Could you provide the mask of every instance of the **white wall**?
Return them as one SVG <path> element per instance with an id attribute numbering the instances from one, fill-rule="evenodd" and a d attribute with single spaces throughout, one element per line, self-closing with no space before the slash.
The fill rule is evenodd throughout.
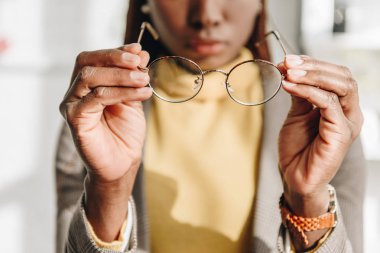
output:
<path id="1" fill-rule="evenodd" d="M 0 176 L 0 241 L 3 252 L 54 252 L 55 227 L 54 229 L 55 208 L 54 167 L 53 163 L 57 137 L 62 120 L 59 114 L 58 107 L 68 84 L 75 57 L 80 51 L 117 46 L 121 45 L 124 28 L 127 1 L 119 0 L 98 1 L 74 0 L 59 1 L 55 0 L 0 0 L 0 41 L 7 41 L 8 46 L 5 52 L 0 52 L 0 159 L 1 163 Z"/>

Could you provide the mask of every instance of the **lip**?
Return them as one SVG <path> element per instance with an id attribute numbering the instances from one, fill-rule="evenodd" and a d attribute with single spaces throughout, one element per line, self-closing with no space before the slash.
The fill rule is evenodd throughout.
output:
<path id="1" fill-rule="evenodd" d="M 224 49 L 226 45 L 226 43 L 222 41 L 218 40 L 208 39 L 191 39 L 188 44 L 190 48 L 198 54 L 206 56 L 208 55 L 212 55 L 221 53 Z"/>

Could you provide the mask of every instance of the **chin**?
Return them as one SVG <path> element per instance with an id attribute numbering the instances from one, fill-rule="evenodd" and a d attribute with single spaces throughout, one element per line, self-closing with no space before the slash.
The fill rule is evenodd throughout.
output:
<path id="1" fill-rule="evenodd" d="M 235 50 L 230 49 L 223 51 L 224 52 L 205 54 L 200 54 L 188 48 L 184 49 L 186 50 L 178 50 L 178 54 L 174 53 L 174 55 L 179 55 L 194 61 L 195 62 L 200 66 L 202 70 L 216 69 L 220 68 L 225 65 L 232 61 L 236 56 L 238 54 L 232 53 L 227 53 Z"/>
<path id="2" fill-rule="evenodd" d="M 202 57 L 195 61 L 203 70 L 216 69 L 220 68 L 225 65 L 229 63 L 232 59 L 229 58 L 232 58 L 224 55 L 211 55 L 213 56 Z"/>

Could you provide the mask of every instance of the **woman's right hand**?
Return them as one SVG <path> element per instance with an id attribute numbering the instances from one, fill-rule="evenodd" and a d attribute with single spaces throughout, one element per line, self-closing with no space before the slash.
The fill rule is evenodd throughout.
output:
<path id="1" fill-rule="evenodd" d="M 85 183 L 85 198 L 84 207 L 89 221 L 98 237 L 105 241 L 112 241 L 117 238 L 122 224 L 125 219 L 128 207 L 128 200 L 132 192 L 134 182 L 141 159 L 146 126 L 142 105 L 142 101 L 151 97 L 152 93 L 151 88 L 145 87 L 149 80 L 148 74 L 139 70 L 138 66 L 146 66 L 149 59 L 148 53 L 141 50 L 141 44 L 130 44 L 120 48 L 81 53 L 77 58 L 70 86 L 60 106 L 60 110 L 69 125 L 75 144 L 88 172 Z"/>
<path id="2" fill-rule="evenodd" d="M 76 147 L 87 169 L 89 176 L 94 180 L 105 183 L 111 183 L 121 179 L 130 173 L 133 178 L 132 185 L 140 162 L 145 134 L 146 125 L 141 101 L 151 98 L 152 92 L 149 87 L 145 87 L 149 80 L 148 74 L 138 70 L 137 66 L 146 66 L 149 59 L 148 53 L 141 50 L 141 45 L 134 43 L 115 49 L 111 49 L 80 53 L 77 57 L 71 84 L 60 106 L 60 110 L 69 125 Z"/>

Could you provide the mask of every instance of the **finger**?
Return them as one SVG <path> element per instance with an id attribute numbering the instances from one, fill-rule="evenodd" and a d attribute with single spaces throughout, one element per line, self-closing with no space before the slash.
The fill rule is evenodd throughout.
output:
<path id="1" fill-rule="evenodd" d="M 135 69 L 140 64 L 141 60 L 137 54 L 141 51 L 134 49 L 129 52 L 118 49 L 103 49 L 105 50 L 100 50 L 88 52 L 83 52 L 78 55 L 76 62 L 77 70 L 84 66 L 109 67 L 118 67 L 122 68 Z"/>
<path id="2" fill-rule="evenodd" d="M 139 54 L 142 49 L 141 44 L 137 43 L 132 43 L 130 44 L 124 45 L 118 48 L 119 49 L 123 51 L 129 52 L 133 54 Z"/>
<path id="3" fill-rule="evenodd" d="M 335 93 L 320 89 L 310 86 L 301 84 L 297 84 L 285 82 L 284 89 L 290 94 L 294 96 L 302 98 L 306 100 L 320 109 L 321 114 L 324 118 L 330 122 L 335 123 L 339 123 L 343 121 L 345 117 L 337 95 Z"/>
<path id="4" fill-rule="evenodd" d="M 281 73 L 281 74 L 286 75 L 286 69 L 284 63 L 285 62 L 280 62 L 277 66 L 277 67 Z"/>
<path id="5" fill-rule="evenodd" d="M 82 100 L 75 103 L 75 106 L 71 106 L 69 111 L 67 113 L 68 120 L 70 121 L 70 118 L 76 117 L 76 115 L 84 115 L 88 114 L 101 113 L 105 107 L 122 103 L 137 101 L 143 101 L 149 99 L 152 95 L 152 91 L 150 87 L 134 88 L 108 87 L 98 87 L 86 96 L 82 98 Z"/>
<path id="6" fill-rule="evenodd" d="M 358 94 L 356 82 L 350 77 L 345 77 L 332 72 L 328 72 L 319 70 L 314 70 L 292 69 L 287 69 L 287 78 L 290 82 L 302 84 L 306 84 L 320 88 L 329 91 L 336 93 L 339 97 L 347 97 L 351 100 L 352 99 L 357 99 L 357 94 Z"/>
<path id="7" fill-rule="evenodd" d="M 310 102 L 305 99 L 299 97 L 293 96 L 292 97 L 292 104 L 289 112 L 289 116 L 298 116 L 306 114 L 313 110 L 313 106 Z"/>
<path id="8" fill-rule="evenodd" d="M 313 109 L 313 105 L 308 101 L 305 99 L 299 97 L 293 96 L 292 97 L 292 102 L 291 107 L 288 114 L 290 116 L 296 116 L 303 115 L 309 112 Z M 284 62 L 280 62 L 277 66 L 277 67 L 282 74 L 282 75 L 286 75 L 287 71 Z M 282 82 L 283 86 L 288 85 L 294 85 L 284 80 Z"/>
<path id="9" fill-rule="evenodd" d="M 290 110 L 288 114 L 290 116 L 297 116 L 306 114 L 313 110 L 313 105 L 307 100 L 303 98 L 295 96 L 292 95 L 292 102 Z M 283 82 L 283 86 L 296 85 L 284 80 Z"/>
<path id="10" fill-rule="evenodd" d="M 314 59 L 308 56 L 304 55 L 299 56 L 297 55 L 287 55 L 285 58 L 284 65 L 286 69 L 300 69 L 308 71 L 309 70 L 317 70 L 327 72 L 331 72 L 344 77 L 352 77 L 352 75 L 350 71 L 347 67 L 326 62 Z"/>
<path id="11" fill-rule="evenodd" d="M 146 86 L 149 82 L 149 75 L 145 73 L 138 70 L 130 70 L 126 69 L 116 68 L 94 67 L 87 66 L 82 68 L 75 79 L 73 85 L 68 93 L 68 96 L 74 96 L 77 100 L 85 96 L 89 93 L 95 88 L 100 86 L 113 87 L 121 86 L 122 87 L 142 87 Z"/>
<path id="12" fill-rule="evenodd" d="M 146 67 L 148 65 L 150 57 L 149 53 L 146 51 L 142 51 L 138 54 L 140 57 L 141 61 L 140 66 L 142 67 Z"/>
<path id="13" fill-rule="evenodd" d="M 337 94 L 344 113 L 348 119 L 357 122 L 359 122 L 360 115 L 361 113 L 359 105 L 358 87 L 355 81 L 351 77 L 347 78 L 330 72 L 325 72 L 318 70 L 311 70 L 307 71 L 298 69 L 289 69 L 287 72 L 287 79 L 294 83 L 306 84 L 317 87 L 324 90 Z"/>
<path id="14" fill-rule="evenodd" d="M 89 106 L 101 104 L 103 107 L 131 101 L 142 101 L 148 99 L 152 96 L 152 89 L 148 87 L 135 88 L 119 87 L 98 87 L 92 91 L 92 92 L 82 99 L 83 103 L 86 104 L 86 102 Z"/>

